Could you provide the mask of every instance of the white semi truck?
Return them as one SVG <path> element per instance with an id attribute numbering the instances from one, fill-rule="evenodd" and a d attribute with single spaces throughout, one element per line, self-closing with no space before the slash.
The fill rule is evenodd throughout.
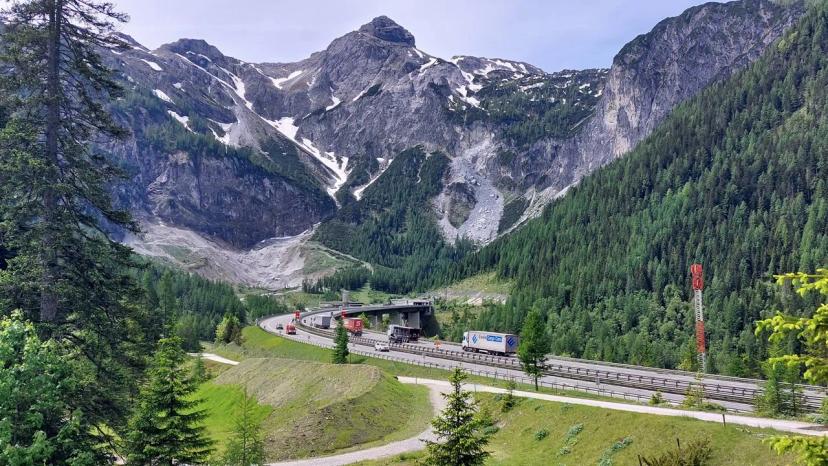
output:
<path id="1" fill-rule="evenodd" d="M 463 333 L 462 347 L 464 351 L 479 352 L 484 352 L 492 354 L 508 356 L 516 353 L 519 345 L 519 339 L 518 335 L 491 332 L 477 331 L 468 331 Z"/>

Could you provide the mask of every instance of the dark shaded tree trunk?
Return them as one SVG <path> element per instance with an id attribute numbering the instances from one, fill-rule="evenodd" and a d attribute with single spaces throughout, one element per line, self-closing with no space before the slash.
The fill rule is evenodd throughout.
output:
<path id="1" fill-rule="evenodd" d="M 47 52 L 48 69 L 47 82 L 47 90 L 48 96 L 45 134 L 46 138 L 46 155 L 54 167 L 59 167 L 59 155 L 60 97 L 61 93 L 59 72 L 62 11 L 61 0 L 49 0 L 49 32 Z M 42 243 L 43 277 L 42 281 L 40 311 L 40 320 L 44 322 L 51 322 L 56 320 L 59 304 L 56 286 L 58 280 L 55 229 L 58 215 L 59 195 L 54 186 L 46 186 L 43 199 L 43 209 L 44 233 Z"/>

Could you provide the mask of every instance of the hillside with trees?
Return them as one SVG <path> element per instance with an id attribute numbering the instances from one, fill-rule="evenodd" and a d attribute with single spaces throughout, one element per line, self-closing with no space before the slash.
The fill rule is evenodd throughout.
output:
<path id="1" fill-rule="evenodd" d="M 769 283 L 772 274 L 791 270 L 813 271 L 828 261 L 828 6 L 818 5 L 754 65 L 725 82 L 712 86 L 678 109 L 632 153 L 587 178 L 562 199 L 547 208 L 542 217 L 483 249 L 456 268 L 454 279 L 490 270 L 515 284 L 508 304 L 482 313 L 477 326 L 510 332 L 519 329 L 526 314 L 535 308 L 544 314 L 554 353 L 655 366 L 694 368 L 692 312 L 689 307 L 689 265 L 697 261 L 705 266 L 708 341 L 713 371 L 741 375 L 760 374 L 759 362 L 767 357 L 767 346 L 753 334 L 754 322 L 778 308 L 796 314 L 808 306 L 792 293 L 775 290 Z"/>

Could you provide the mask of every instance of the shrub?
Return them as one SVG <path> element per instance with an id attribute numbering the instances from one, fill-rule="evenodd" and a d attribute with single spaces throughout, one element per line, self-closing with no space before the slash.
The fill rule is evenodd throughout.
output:
<path id="1" fill-rule="evenodd" d="M 535 440 L 540 441 L 544 439 L 549 436 L 549 431 L 546 429 L 542 429 L 538 431 L 534 434 L 534 436 Z"/>
<path id="2" fill-rule="evenodd" d="M 669 450 L 657 456 L 649 457 L 641 457 L 642 464 L 649 466 L 702 466 L 708 463 L 712 456 L 712 450 L 709 439 L 696 439 L 683 448 L 677 438 L 677 448 Z"/>
<path id="3" fill-rule="evenodd" d="M 649 405 L 657 406 L 665 403 L 666 401 L 663 396 L 660 390 L 657 390 L 651 397 L 649 401 Z"/>

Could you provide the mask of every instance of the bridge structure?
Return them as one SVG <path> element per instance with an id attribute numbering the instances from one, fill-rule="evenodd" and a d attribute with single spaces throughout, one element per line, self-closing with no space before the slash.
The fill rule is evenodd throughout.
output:
<path id="1" fill-rule="evenodd" d="M 332 318 L 338 319 L 342 317 L 355 317 L 365 314 L 372 328 L 379 328 L 385 316 L 387 316 L 389 324 L 401 325 L 406 327 L 423 328 L 434 315 L 434 308 L 432 302 L 426 299 L 396 299 L 387 304 L 375 304 L 367 305 L 359 303 L 344 302 L 340 303 L 328 303 L 310 311 L 306 316 L 330 312 Z"/>

